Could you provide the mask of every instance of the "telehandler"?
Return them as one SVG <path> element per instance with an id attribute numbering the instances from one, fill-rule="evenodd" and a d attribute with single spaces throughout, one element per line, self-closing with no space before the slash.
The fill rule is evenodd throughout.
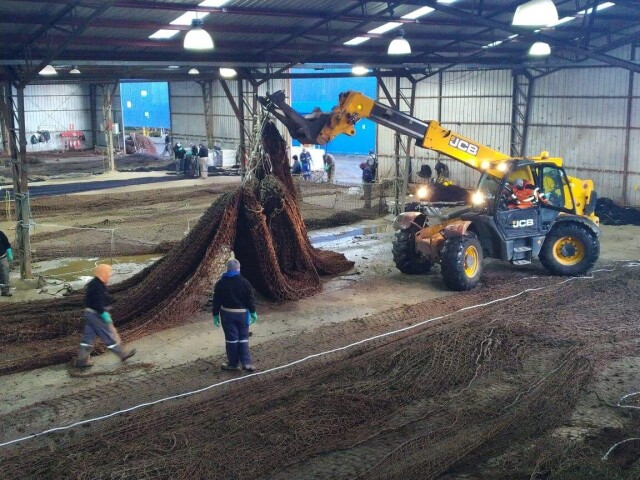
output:
<path id="1" fill-rule="evenodd" d="M 395 217 L 394 226 L 397 230 L 393 244 L 393 258 L 398 269 L 405 274 L 427 273 L 435 263 L 439 263 L 444 283 L 449 289 L 462 291 L 474 288 L 481 278 L 483 258 L 494 258 L 520 265 L 531 263 L 532 258 L 537 257 L 548 272 L 555 275 L 580 275 L 592 268 L 599 256 L 599 221 L 594 212 L 597 197 L 592 180 L 582 180 L 568 176 L 562 166 L 562 159 L 551 157 L 544 151 L 538 157 L 514 158 L 444 128 L 436 120 L 423 121 L 380 103 L 358 92 L 348 91 L 340 94 L 339 103 L 330 113 L 319 113 L 305 117 L 294 111 L 285 101 L 284 91 L 258 98 L 262 105 L 285 125 L 293 137 L 303 143 L 325 145 L 339 134 L 354 135 L 356 122 L 364 117 L 414 139 L 418 145 L 457 160 L 481 172 L 481 177 L 472 198 L 472 205 L 445 218 L 440 223 L 429 225 L 429 217 L 422 212 L 406 212 Z M 524 184 L 531 188 L 531 200 L 523 203 L 514 196 L 515 188 Z"/>

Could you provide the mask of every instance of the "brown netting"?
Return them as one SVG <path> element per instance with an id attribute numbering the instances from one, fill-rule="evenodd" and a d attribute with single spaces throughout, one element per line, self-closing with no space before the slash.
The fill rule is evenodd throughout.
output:
<path id="1" fill-rule="evenodd" d="M 132 132 L 129 137 L 125 139 L 125 145 L 126 153 L 130 154 L 137 153 L 146 153 L 152 155 L 157 155 L 157 150 L 155 145 L 150 137 L 140 134 L 141 133 Z"/>
<path id="2" fill-rule="evenodd" d="M 607 369 L 613 360 L 637 356 L 639 337 L 635 312 L 640 291 L 640 269 L 621 268 L 587 281 L 581 279 L 560 284 L 555 278 L 526 278 L 524 272 L 503 276 L 488 274 L 479 289 L 436 300 L 393 309 L 370 318 L 334 326 L 325 334 L 319 328 L 311 338 L 283 339 L 280 351 L 301 342 L 333 341 L 319 348 L 333 348 L 366 336 L 474 305 L 478 305 L 422 327 L 342 351 L 284 370 L 233 384 L 77 428 L 32 439 L 0 450 L 3 474 L 9 478 L 252 479 L 330 478 L 335 479 L 434 479 L 489 478 L 493 480 L 534 480 L 637 479 L 640 468 L 637 443 L 624 444 L 606 463 L 601 456 L 612 443 L 633 435 L 640 424 L 637 412 L 629 411 L 616 429 L 594 431 L 575 440 L 562 433 L 563 428 L 580 427 L 591 420 L 580 417 L 591 403 L 607 406 L 591 393 L 594 377 Z M 200 387 L 216 382 L 220 377 L 203 378 L 202 367 L 193 364 L 172 375 L 183 378 L 188 371 Z M 102 397 L 96 394 L 95 410 L 113 408 L 107 388 Z M 112 385 L 121 397 L 137 384 Z M 515 295 L 524 286 L 542 288 L 524 295 Z M 58 404 L 52 406 L 54 425 L 60 424 Z M 167 388 L 171 388 L 171 372 L 164 372 Z M 511 297 L 507 302 L 489 302 L 497 297 Z M 105 412 L 87 409 L 87 415 L 98 415 Z M 70 404 L 78 401 L 72 396 L 60 405 Z M 144 382 L 147 388 L 163 376 Z"/>
<path id="3" fill-rule="evenodd" d="M 213 284 L 224 270 L 224 265 L 233 250 L 243 266 L 242 271 L 258 291 L 275 301 L 300 299 L 321 289 L 319 274 L 335 274 L 349 269 L 354 265 L 341 254 L 314 249 L 308 240 L 307 231 L 298 208 L 288 166 L 285 144 L 275 126 L 268 122 L 263 132 L 265 158 L 255 159 L 254 178 L 241 187 L 223 194 L 205 213 L 190 233 L 160 261 L 131 278 L 110 288 L 114 298 L 113 317 L 124 339 L 130 341 L 162 329 L 188 322 L 202 307 Z M 0 324 L 0 344 L 3 354 L 0 364 L 0 375 L 67 361 L 74 352 L 81 332 L 83 303 L 83 294 L 79 292 L 63 299 L 13 304 L 3 308 Z"/>

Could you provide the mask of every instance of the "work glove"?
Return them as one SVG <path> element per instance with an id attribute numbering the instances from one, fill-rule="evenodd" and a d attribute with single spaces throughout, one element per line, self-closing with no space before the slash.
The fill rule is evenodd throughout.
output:
<path id="1" fill-rule="evenodd" d="M 220 327 L 221 322 L 220 321 L 220 315 L 218 314 L 214 314 L 213 317 L 213 322 L 215 327 Z"/>
<path id="2" fill-rule="evenodd" d="M 110 324 L 112 323 L 112 319 L 110 314 L 106 311 L 104 311 L 100 316 L 103 320 L 105 323 Z"/>
<path id="3" fill-rule="evenodd" d="M 8 261 L 10 262 L 14 260 L 13 253 L 11 248 L 8 248 L 6 251 Z"/>
<path id="4" fill-rule="evenodd" d="M 256 322 L 258 318 L 257 312 L 250 312 L 250 317 L 249 324 L 252 324 Z"/>

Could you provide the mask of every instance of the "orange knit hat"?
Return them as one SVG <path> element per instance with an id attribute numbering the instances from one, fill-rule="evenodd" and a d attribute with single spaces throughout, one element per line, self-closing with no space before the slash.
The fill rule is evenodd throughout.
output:
<path id="1" fill-rule="evenodd" d="M 108 283 L 110 278 L 112 274 L 112 266 L 105 264 L 98 264 L 95 269 L 94 273 L 96 277 L 102 281 L 105 285 Z"/>

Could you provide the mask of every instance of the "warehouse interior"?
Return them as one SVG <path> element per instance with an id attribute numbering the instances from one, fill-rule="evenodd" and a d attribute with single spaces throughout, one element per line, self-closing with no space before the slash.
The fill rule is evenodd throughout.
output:
<path id="1" fill-rule="evenodd" d="M 5 0 L 0 3 L 0 139 L 0 229 L 12 244 L 9 296 L 0 296 L 1 361 L 0 458 L 8 478 L 247 478 L 640 479 L 637 307 L 640 302 L 640 4 L 635 0 L 423 0 L 408 1 L 188 0 Z M 485 229 L 475 226 L 467 205 L 505 161 L 537 173 L 535 162 L 555 162 L 565 187 L 561 208 L 545 197 L 536 207 L 542 233 L 519 244 L 526 234 L 506 233 L 500 246 L 489 248 Z M 251 354 L 257 370 L 237 373 L 221 370 L 227 338 L 211 321 L 212 291 L 230 257 L 238 259 L 255 292 L 259 320 L 251 326 Z M 98 341 L 91 370 L 78 369 L 76 354 L 83 326 L 84 288 L 98 262 L 112 265 L 113 324 L 138 354 L 122 364 Z M 190 175 L 174 160 L 176 143 L 208 147 L 209 172 Z M 313 142 L 292 127 L 288 104 L 310 126 L 315 107 L 330 119 Z M 492 157 L 476 159 L 438 147 L 438 140 L 453 135 Z M 292 174 L 292 157 L 307 148 L 313 161 L 308 177 Z M 138 93 L 150 101 L 166 95 L 161 111 L 145 105 L 134 122 L 124 120 L 137 106 Z M 421 175 L 441 164 L 447 168 L 443 182 Z M 376 161 L 374 181 L 365 180 L 369 149 Z M 325 153 L 335 156 L 334 179 L 322 165 Z M 351 112 L 345 91 L 362 92 Z M 498 206 L 488 228 L 503 229 Z M 447 257 L 459 261 L 455 274 L 474 278 L 454 279 Z M 510 216 L 513 228 L 527 226 L 527 218 Z M 459 236 L 476 238 L 479 243 L 448 243 Z"/>

